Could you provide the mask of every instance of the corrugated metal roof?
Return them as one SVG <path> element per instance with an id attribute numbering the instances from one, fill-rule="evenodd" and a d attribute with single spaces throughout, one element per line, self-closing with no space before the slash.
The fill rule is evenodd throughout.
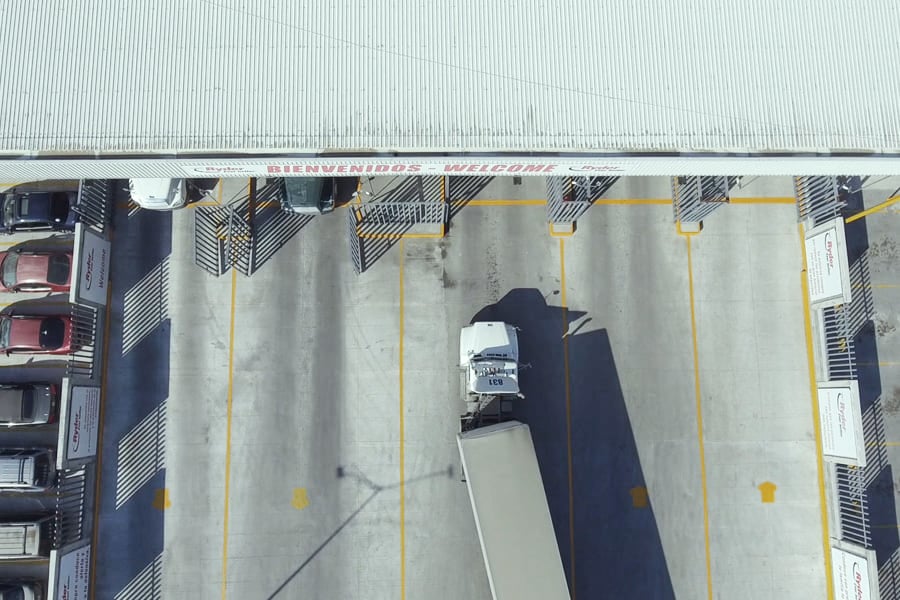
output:
<path id="1" fill-rule="evenodd" d="M 231 152 L 406 151 L 599 151 L 622 152 L 900 151 L 900 47 L 893 34 L 900 29 L 900 4 L 895 0 L 622 0 L 442 0 L 271 0 L 263 3 L 240 0 L 0 0 L 0 42 L 7 58 L 0 74 L 0 152 Z"/>

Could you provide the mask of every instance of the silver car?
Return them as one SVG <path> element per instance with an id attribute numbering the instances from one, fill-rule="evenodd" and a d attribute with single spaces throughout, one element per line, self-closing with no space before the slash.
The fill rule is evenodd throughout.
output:
<path id="1" fill-rule="evenodd" d="M 59 390 L 59 386 L 52 384 L 24 383 L 20 384 L 0 384 L 0 426 L 14 427 L 19 426 L 39 425 L 52 422 L 55 418 Z"/>

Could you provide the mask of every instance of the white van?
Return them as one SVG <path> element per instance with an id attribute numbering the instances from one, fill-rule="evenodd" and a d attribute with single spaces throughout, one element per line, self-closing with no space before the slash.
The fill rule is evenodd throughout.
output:
<path id="1" fill-rule="evenodd" d="M 55 471 L 53 452 L 48 449 L 24 449 L 0 448 L 0 491 L 41 492 L 53 487 Z"/>
<path id="2" fill-rule="evenodd" d="M 8 560 L 49 557 L 52 543 L 52 516 L 46 516 L 34 521 L 6 522 L 0 523 L 0 560 Z"/>
<path id="3" fill-rule="evenodd" d="M 140 178 L 138 179 L 129 179 L 129 189 L 132 200 L 142 208 L 150 210 L 171 210 L 184 207 L 187 202 L 186 179 L 168 179 Z"/>

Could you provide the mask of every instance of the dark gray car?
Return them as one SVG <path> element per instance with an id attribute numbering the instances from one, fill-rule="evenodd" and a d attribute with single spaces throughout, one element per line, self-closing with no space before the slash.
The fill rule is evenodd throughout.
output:
<path id="1" fill-rule="evenodd" d="M 54 421 L 59 391 L 58 385 L 52 384 L 25 384 L 6 384 L 0 385 L 0 425 L 9 427 L 45 424 Z"/>

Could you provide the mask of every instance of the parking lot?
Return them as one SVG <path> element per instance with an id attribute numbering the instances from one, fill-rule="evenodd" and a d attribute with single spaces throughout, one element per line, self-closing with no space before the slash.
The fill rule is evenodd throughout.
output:
<path id="1" fill-rule="evenodd" d="M 578 597 L 672 598 L 677 597 L 825 597 L 824 511 L 818 478 L 801 282 L 802 252 L 789 179 L 760 179 L 733 191 L 733 203 L 709 217 L 699 235 L 680 234 L 673 225 L 667 178 L 622 179 L 580 220 L 574 237 L 549 236 L 539 179 L 468 181 L 473 201 L 454 203 L 446 238 L 390 240 L 378 259 L 359 277 L 348 260 L 345 209 L 296 223 L 280 247 L 249 278 L 234 270 L 216 278 L 193 265 L 192 209 L 167 213 L 119 211 L 113 268 L 114 306 L 123 330 L 112 344 L 108 398 L 120 408 L 106 421 L 97 582 L 100 597 L 137 598 L 140 590 L 160 586 L 165 597 L 489 598 L 489 590 L 455 443 L 461 396 L 457 361 L 458 329 L 473 320 L 500 319 L 520 325 L 523 399 L 515 415 L 531 426 L 565 569 Z M 247 194 L 247 181 L 225 180 L 211 204 Z M 123 527 L 145 540 L 139 548 L 110 533 Z M 122 453 L 137 437 L 143 453 Z"/>

